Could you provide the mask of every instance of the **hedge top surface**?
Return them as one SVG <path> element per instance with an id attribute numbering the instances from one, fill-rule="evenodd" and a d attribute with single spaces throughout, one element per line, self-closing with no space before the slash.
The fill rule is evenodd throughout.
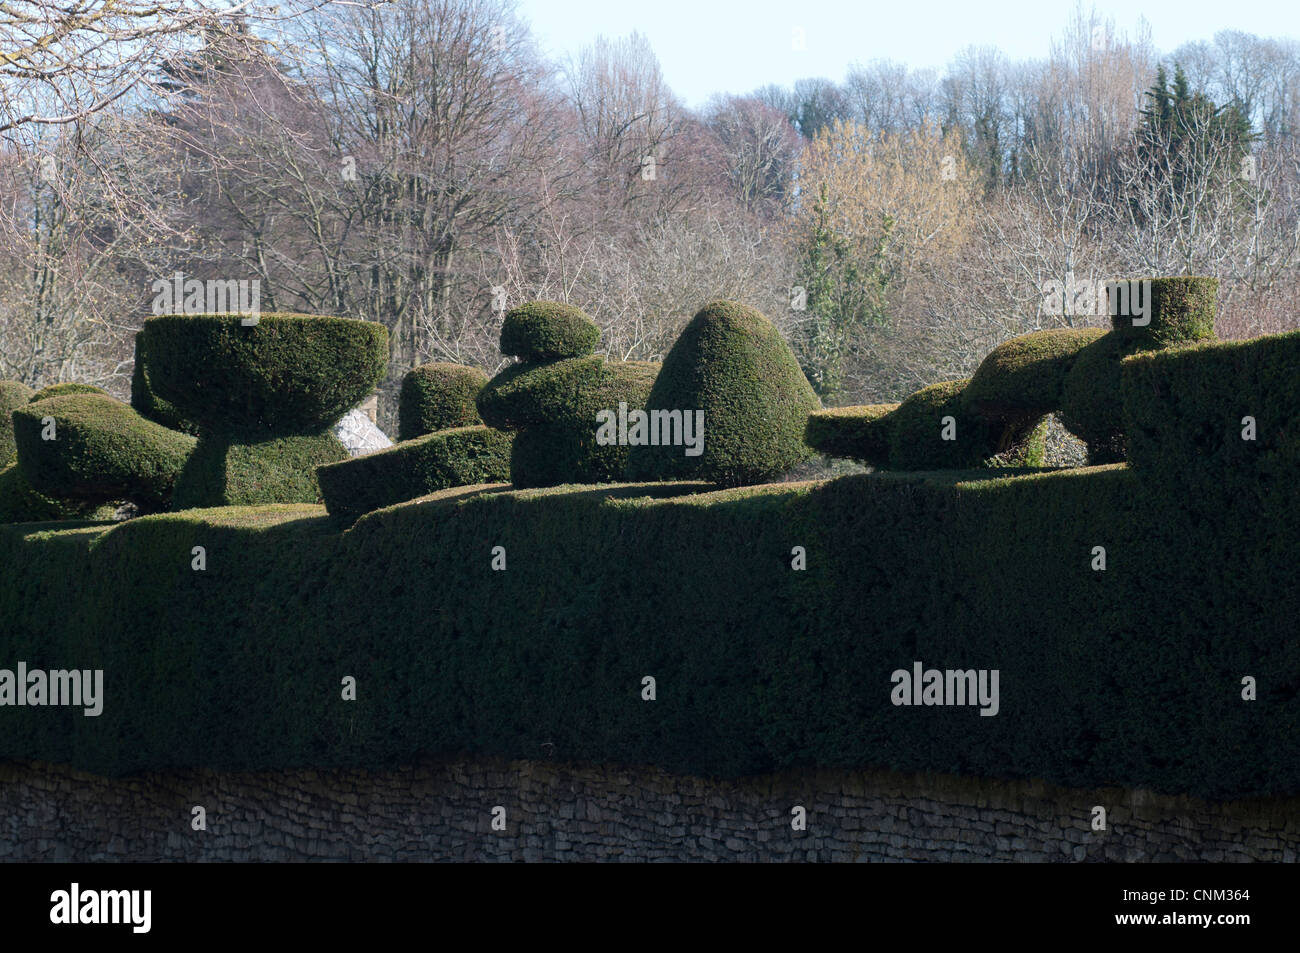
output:
<path id="1" fill-rule="evenodd" d="M 1101 328 L 1061 328 L 1034 332 L 1011 339 L 995 347 L 979 365 L 965 391 L 965 398 L 971 410 L 983 416 L 998 417 L 1045 414 L 1060 408 L 1064 378 L 1079 351 L 1107 332 Z"/>
<path id="2" fill-rule="evenodd" d="M 1212 340 L 1215 336 L 1214 329 L 1218 278 L 1197 276 L 1176 276 L 1142 279 L 1150 282 L 1149 324 L 1134 326 L 1133 317 L 1121 307 L 1112 308 L 1112 325 L 1115 331 L 1124 336 L 1140 337 L 1159 345 L 1197 341 Z M 1107 287 L 1108 297 L 1117 293 L 1113 284 Z M 1130 312 L 1134 303 L 1130 300 Z"/>
<path id="3" fill-rule="evenodd" d="M 774 325 L 762 313 L 741 303 L 718 300 L 705 305 L 690 321 L 666 357 L 646 403 L 646 411 L 661 410 L 704 413 L 704 445 L 700 456 L 685 457 L 680 447 L 633 447 L 628 474 L 630 478 L 704 479 L 730 486 L 768 482 L 813 455 L 803 440 L 809 414 L 822 406 L 791 350 Z"/>
<path id="4" fill-rule="evenodd" d="M 548 301 L 532 301 L 519 306 L 506 314 L 501 331 L 500 350 L 506 355 L 519 357 L 527 361 L 543 361 L 586 356 L 593 353 L 600 336 L 599 327 L 581 310 L 571 305 Z"/>
<path id="5" fill-rule="evenodd" d="M 407 373 L 402 380 L 399 401 L 399 440 L 404 441 L 441 430 L 476 425 L 482 422 L 475 403 L 478 392 L 488 383 L 488 375 L 477 367 L 439 362 L 418 366 Z"/>
<path id="6" fill-rule="evenodd" d="M 148 352 L 148 382 L 155 393 L 206 432 L 219 434 L 274 435 L 311 434 L 331 425 L 368 395 L 382 379 L 387 361 L 387 330 L 382 324 L 360 320 L 297 314 L 262 314 L 256 325 L 244 326 L 240 315 L 168 315 L 147 319 L 143 328 Z"/>
<path id="7" fill-rule="evenodd" d="M 74 394 L 93 394 L 112 397 L 108 392 L 99 387 L 78 382 L 62 382 L 46 386 L 29 397 L 29 403 L 33 403 L 53 397 Z"/>

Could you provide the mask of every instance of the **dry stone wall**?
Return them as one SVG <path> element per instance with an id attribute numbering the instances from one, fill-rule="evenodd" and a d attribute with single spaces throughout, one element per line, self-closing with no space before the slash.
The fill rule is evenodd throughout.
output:
<path id="1" fill-rule="evenodd" d="M 664 860 L 697 861 L 1294 861 L 1300 848 L 1300 798 L 1217 803 L 1117 789 L 1070 790 L 1039 783 L 878 772 L 798 772 L 734 781 L 675 776 L 654 769 L 583 766 L 550 761 L 432 761 L 385 772 L 299 770 L 252 774 L 187 771 L 110 779 L 36 761 L 0 763 L 0 861 L 475 861 Z M 1093 809 L 1106 808 L 1106 831 L 1092 830 Z M 806 809 L 807 830 L 793 830 L 795 807 Z M 192 830 L 195 806 L 203 807 L 207 830 Z"/>

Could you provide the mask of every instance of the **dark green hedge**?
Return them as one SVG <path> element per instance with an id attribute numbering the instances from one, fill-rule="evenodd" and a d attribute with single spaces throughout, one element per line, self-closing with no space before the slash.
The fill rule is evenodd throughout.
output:
<path id="1" fill-rule="evenodd" d="M 202 435 L 176 483 L 173 509 L 284 503 L 320 503 L 322 498 L 316 475 L 319 466 L 349 459 L 349 453 L 330 429 L 316 434 L 266 438 L 247 442 L 220 436 Z"/>
<path id="2" fill-rule="evenodd" d="M 414 368 L 405 375 L 402 381 L 399 399 L 399 441 L 405 441 L 438 431 L 482 424 L 475 403 L 476 396 L 488 382 L 488 375 L 478 368 L 451 363 L 431 363 Z"/>
<path id="3" fill-rule="evenodd" d="M 340 535 L 319 507 L 284 506 L 171 514 L 130 521 L 109 531 L 37 534 L 1 527 L 0 655 L 38 667 L 103 667 L 108 704 L 99 719 L 52 709 L 0 709 L 0 757 L 58 760 L 106 773 L 195 765 L 227 770 L 398 764 L 425 755 L 473 755 L 642 764 L 710 776 L 734 776 L 787 768 L 877 768 L 1040 779 L 1075 786 L 1121 785 L 1216 797 L 1300 793 L 1300 759 L 1290 757 L 1299 710 L 1300 642 L 1284 637 L 1300 608 L 1298 588 L 1281 582 L 1277 569 L 1300 559 L 1300 525 L 1293 502 L 1279 496 L 1212 521 L 1189 517 L 1177 494 L 1158 494 L 1121 467 L 965 483 L 959 477 L 873 475 L 649 500 L 646 487 L 494 493 L 471 487 L 371 514 Z M 999 670 L 1000 712 L 983 718 L 974 707 L 895 707 L 890 674 L 916 661 L 928 667 Z M 1259 701 L 1240 700 L 1242 676 L 1259 678 Z M 339 699 L 344 676 L 357 678 L 358 701 Z M 657 679 L 657 702 L 640 700 L 645 675 Z M 1097 544 L 1108 549 L 1107 571 L 1090 568 Z M 807 571 L 790 569 L 794 546 L 807 550 Z M 506 572 L 490 569 L 495 546 L 506 550 Z M 192 548 L 206 549 L 207 570 L 192 570 Z"/>
<path id="4" fill-rule="evenodd" d="M 1214 333 L 1218 279 L 1212 277 L 1190 276 L 1139 279 L 1150 282 L 1150 323 L 1145 325 L 1134 325 L 1132 314 L 1118 313 L 1111 316 L 1114 332 L 1122 336 L 1138 337 L 1158 346 L 1162 346 L 1213 339 Z M 1117 292 L 1111 287 L 1107 287 L 1108 298 Z M 1134 308 L 1130 299 L 1130 312 Z M 1117 305 L 1113 310 L 1123 310 Z"/>
<path id="5" fill-rule="evenodd" d="M 761 483 L 778 477 L 812 456 L 803 439 L 809 413 L 821 409 L 818 399 L 785 340 L 766 317 L 753 308 L 735 302 L 716 301 L 706 305 L 690 321 L 666 357 L 645 406 L 650 411 L 704 412 L 703 454 L 687 457 L 680 446 L 633 446 L 627 471 L 630 479 L 698 479 L 729 486 Z"/>
<path id="6" fill-rule="evenodd" d="M 804 441 L 819 452 L 830 456 L 855 459 L 875 467 L 887 467 L 890 445 L 890 423 L 887 417 L 900 405 L 893 403 L 852 406 L 815 411 L 809 415 Z"/>
<path id="7" fill-rule="evenodd" d="M 20 467 L 30 485 L 47 496 L 99 503 L 130 500 L 146 511 L 167 509 L 179 476 L 195 447 L 195 439 L 146 420 L 126 405 L 106 396 L 88 393 L 76 393 L 42 399 L 12 412 Z M 53 440 L 44 439 L 46 417 L 53 419 Z"/>
<path id="8" fill-rule="evenodd" d="M 114 518 L 116 507 L 74 500 L 66 500 L 51 498 L 34 490 L 22 475 L 17 463 L 13 462 L 0 469 L 0 524 L 11 523 L 26 523 L 68 520 L 110 520 Z"/>
<path id="9" fill-rule="evenodd" d="M 547 361 L 585 356 L 593 352 L 600 336 L 600 329 L 581 309 L 567 304 L 548 301 L 532 301 L 508 311 L 504 319 L 500 339 L 500 351 L 506 355 L 519 357 L 526 361 Z"/>
<path id="10" fill-rule="evenodd" d="M 1087 443 L 1090 463 L 1103 464 L 1123 462 L 1126 451 L 1121 385 L 1121 361 L 1135 354 L 1159 349 L 1148 338 L 1134 335 L 1121 335 L 1110 331 L 1080 351 L 1063 383 L 1060 416 L 1062 424 L 1072 433 Z"/>
<path id="11" fill-rule="evenodd" d="M 365 398 L 382 379 L 387 361 L 387 329 L 376 322 L 297 314 L 263 314 L 255 326 L 243 326 L 240 315 L 170 315 L 147 319 L 141 333 L 147 338 L 149 386 L 186 418 L 197 422 L 202 432 L 259 439 L 268 435 L 314 434 L 330 425 Z"/>
<path id="12" fill-rule="evenodd" d="M 621 401 L 631 410 L 644 408 L 661 365 L 651 362 L 610 362 L 595 356 L 541 363 L 512 365 L 496 376 L 478 395 L 478 408 L 484 420 L 494 426 L 518 431 L 512 448 L 510 478 L 517 487 L 536 487 L 572 483 L 600 483 L 622 479 L 629 461 L 629 447 L 622 444 L 597 444 L 597 413 L 605 409 L 617 413 Z"/>
<path id="13" fill-rule="evenodd" d="M 1080 350 L 1107 333 L 1099 328 L 1063 328 L 1035 332 L 1011 339 L 995 348 L 982 361 L 965 390 L 965 400 L 970 410 L 989 419 L 1034 421 L 1061 408 L 1064 380 Z"/>
<path id="14" fill-rule="evenodd" d="M 13 410 L 26 405 L 33 394 L 32 389 L 17 381 L 2 380 L 0 384 L 0 469 L 13 460 L 16 454 L 16 448 L 13 438 L 13 426 L 11 416 Z"/>
<path id="15" fill-rule="evenodd" d="M 427 495 L 436 491 L 457 486 L 508 482 L 510 478 L 510 459 L 512 435 L 482 425 L 444 430 L 399 443 L 391 448 L 318 468 L 317 477 L 326 506 L 331 515 L 350 524 L 367 512 Z"/>
<path id="16" fill-rule="evenodd" d="M 171 429 L 194 435 L 198 435 L 198 425 L 184 417 L 177 408 L 157 395 L 149 384 L 148 360 L 148 336 L 143 329 L 136 334 L 130 405 L 142 416 Z"/>

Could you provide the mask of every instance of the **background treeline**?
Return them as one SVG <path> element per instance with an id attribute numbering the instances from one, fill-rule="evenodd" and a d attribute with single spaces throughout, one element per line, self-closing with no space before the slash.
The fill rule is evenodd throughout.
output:
<path id="1" fill-rule="evenodd" d="M 991 47 L 965 50 L 939 74 L 879 60 L 854 67 L 842 83 L 813 78 L 687 109 L 666 84 L 653 50 L 641 36 L 598 42 L 564 63 L 546 60 L 507 0 L 404 0 L 378 8 L 334 6 L 277 24 L 207 23 L 183 52 L 151 64 L 149 81 L 75 123 L 15 125 L 0 139 L 0 376 L 38 385 L 77 379 L 127 393 L 134 332 L 150 312 L 154 281 L 180 272 L 199 279 L 260 279 L 262 309 L 366 317 L 389 327 L 392 352 L 383 410 L 390 431 L 396 383 L 410 366 L 437 359 L 497 369 L 501 309 L 538 297 L 575 303 L 602 325 L 601 350 L 618 359 L 660 359 L 702 302 L 724 297 L 756 306 L 780 325 L 825 404 L 897 400 L 924 383 L 967 375 L 997 342 L 1033 329 L 1104 322 L 1080 298 L 1058 315 L 1047 308 L 1049 283 L 1189 273 L 1220 277 L 1219 335 L 1245 337 L 1297 327 L 1289 305 L 1300 285 L 1300 43 L 1231 32 L 1163 54 L 1080 9 L 1041 61 L 1013 62 Z"/>

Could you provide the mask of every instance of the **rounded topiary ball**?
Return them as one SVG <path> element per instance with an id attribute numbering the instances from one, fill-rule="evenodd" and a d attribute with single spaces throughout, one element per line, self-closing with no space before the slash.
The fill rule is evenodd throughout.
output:
<path id="1" fill-rule="evenodd" d="M 628 472 L 629 479 L 700 479 L 732 487 L 771 481 L 813 455 L 803 439 L 809 414 L 821 405 L 788 345 L 773 324 L 757 310 L 736 302 L 714 301 L 697 312 L 666 357 L 645 404 L 647 413 L 679 411 L 683 416 L 703 410 L 703 448 L 699 456 L 686 456 L 683 445 L 632 446 Z"/>
<path id="2" fill-rule="evenodd" d="M 263 314 L 254 325 L 245 325 L 240 315 L 169 315 L 147 319 L 142 333 L 147 336 L 148 382 L 153 391 L 186 418 L 197 423 L 201 432 L 261 439 L 270 436 L 315 434 L 334 423 L 367 396 L 383 378 L 387 357 L 387 329 L 376 322 L 298 314 Z"/>
<path id="3" fill-rule="evenodd" d="M 593 353 L 600 336 L 599 327 L 581 310 L 568 304 L 546 301 L 535 301 L 524 304 L 506 313 L 500 336 L 500 350 L 506 355 L 519 357 L 526 361 L 545 361 L 585 356 Z"/>
<path id="4" fill-rule="evenodd" d="M 0 381 L 0 469 L 5 466 L 14 459 L 16 452 L 13 436 L 12 411 L 27 404 L 33 393 L 32 389 L 19 381 Z"/>
<path id="5" fill-rule="evenodd" d="M 482 424 L 475 402 L 478 394 L 489 381 L 487 374 L 475 367 L 449 363 L 431 363 L 414 368 L 404 376 L 401 386 L 399 400 L 399 440 L 404 441 L 438 431 Z"/>

